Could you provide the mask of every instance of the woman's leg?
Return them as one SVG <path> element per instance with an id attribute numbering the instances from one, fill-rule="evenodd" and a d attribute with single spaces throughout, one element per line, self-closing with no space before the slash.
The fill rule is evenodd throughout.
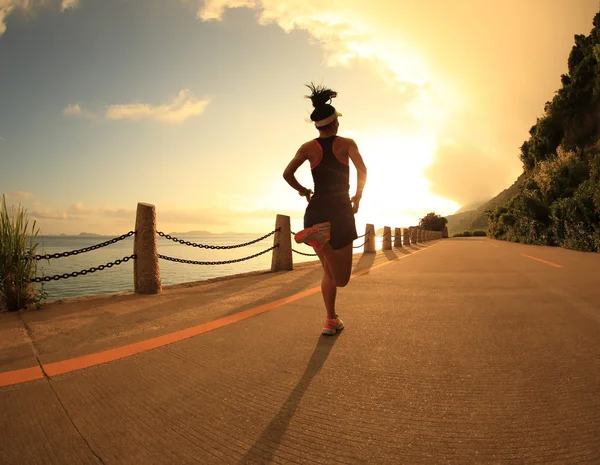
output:
<path id="1" fill-rule="evenodd" d="M 328 266 L 325 258 L 322 252 L 317 252 L 318 255 L 323 265 L 324 273 L 321 284 L 322 293 L 328 319 L 336 319 L 335 304 L 337 290 L 333 274 L 331 272 Z"/>
<path id="2" fill-rule="evenodd" d="M 335 283 L 335 287 L 342 287 L 346 286 L 350 278 L 352 266 L 352 253 L 353 249 L 351 243 L 338 250 L 334 250 L 328 242 L 316 253 L 324 258 L 324 264 L 326 264 Z"/>

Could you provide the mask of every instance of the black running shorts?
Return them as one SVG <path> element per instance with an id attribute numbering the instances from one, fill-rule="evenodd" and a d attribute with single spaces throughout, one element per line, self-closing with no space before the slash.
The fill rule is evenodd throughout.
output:
<path id="1" fill-rule="evenodd" d="M 325 196 L 321 197 L 313 196 L 310 201 L 306 209 L 304 217 L 304 228 L 308 228 L 318 223 L 331 222 L 331 237 L 330 241 L 331 247 L 335 250 L 341 249 L 351 243 L 358 237 L 356 229 L 354 214 L 352 209 L 352 205 L 348 196 Z"/>

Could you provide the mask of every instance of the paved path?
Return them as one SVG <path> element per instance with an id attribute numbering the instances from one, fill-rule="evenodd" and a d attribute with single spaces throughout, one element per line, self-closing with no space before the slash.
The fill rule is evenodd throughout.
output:
<path id="1" fill-rule="evenodd" d="M 69 301 L 50 305 L 42 311 L 0 315 L 0 380 L 9 385 L 0 388 L 0 463 L 212 464 L 289 463 L 407 464 L 426 463 L 600 463 L 600 255 L 472 238 L 444 240 L 417 248 L 357 257 L 354 270 L 360 272 L 338 295 L 338 307 L 347 327 L 336 337 L 319 336 L 324 311 L 318 289 L 320 270 L 310 263 L 293 272 L 255 275 L 237 279 L 170 288 L 158 296 L 125 295 Z M 51 373 L 57 363 L 83 359 L 99 364 L 82 369 L 73 364 L 64 374 Z M 40 364 L 48 376 L 22 383 L 12 375 L 28 368 L 41 371 Z M 126 346 L 141 349 L 127 357 Z"/>

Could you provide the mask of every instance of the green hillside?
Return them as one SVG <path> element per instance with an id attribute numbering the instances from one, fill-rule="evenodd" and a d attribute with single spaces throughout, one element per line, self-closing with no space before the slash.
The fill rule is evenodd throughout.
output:
<path id="1" fill-rule="evenodd" d="M 508 188 L 499 193 L 497 196 L 479 206 L 478 208 L 466 211 L 459 210 L 456 214 L 447 216 L 448 222 L 447 226 L 450 235 L 468 230 L 488 230 L 488 211 L 493 210 L 506 202 L 516 195 L 517 195 L 524 180 L 524 173 Z"/>
<path id="2" fill-rule="evenodd" d="M 489 234 L 495 238 L 531 244 L 552 245 L 587 251 L 600 251 L 600 33 L 600 12 L 593 18 L 593 28 L 588 36 L 575 34 L 575 43 L 568 57 L 568 74 L 561 76 L 562 87 L 556 91 L 552 100 L 546 103 L 543 113 L 529 132 L 530 138 L 523 143 L 520 156 L 524 169 L 516 194 L 493 208 L 489 215 Z"/>

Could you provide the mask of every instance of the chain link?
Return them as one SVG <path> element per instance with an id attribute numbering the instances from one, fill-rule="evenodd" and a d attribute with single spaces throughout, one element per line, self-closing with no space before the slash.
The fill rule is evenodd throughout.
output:
<path id="1" fill-rule="evenodd" d="M 318 256 L 315 252 L 314 254 L 301 252 L 294 249 L 292 249 L 292 252 L 296 253 L 300 255 L 307 256 Z"/>
<path id="2" fill-rule="evenodd" d="M 185 241 L 171 236 L 160 231 L 156 231 L 158 235 L 172 241 L 177 242 L 183 245 L 195 247 L 199 248 L 221 250 L 238 248 L 254 244 L 265 239 L 270 236 L 281 230 L 281 228 L 278 228 L 273 231 L 261 237 L 249 242 L 241 244 L 224 246 L 225 245 L 211 245 L 194 243 L 189 241 Z"/>
<path id="3" fill-rule="evenodd" d="M 47 260 L 65 257 L 81 254 L 114 244 L 115 243 L 131 236 L 136 233 L 133 230 L 127 233 L 115 238 L 105 242 L 84 248 L 76 250 L 66 252 L 50 254 L 40 255 L 35 255 L 34 258 L 39 261 L 40 260 Z"/>
<path id="4" fill-rule="evenodd" d="M 75 277 L 86 274 L 104 270 L 106 268 L 111 268 L 116 265 L 120 265 L 120 264 L 136 258 L 136 254 L 132 254 L 132 255 L 124 257 L 113 262 L 110 262 L 105 265 L 101 265 L 97 267 L 93 267 L 89 269 L 80 271 L 79 272 L 65 273 L 61 275 L 48 276 L 42 277 L 37 277 L 30 280 L 30 282 L 40 283 L 41 282 L 57 281 L 61 279 L 66 279 L 71 277 Z"/>
<path id="5" fill-rule="evenodd" d="M 210 262 L 206 261 L 196 261 L 177 258 L 170 257 L 158 254 L 158 258 L 162 259 L 175 262 L 187 264 L 204 265 L 219 265 L 235 263 L 240 262 L 254 258 L 273 250 L 279 246 L 279 242 L 273 246 L 267 249 L 260 252 L 247 257 L 236 259 L 221 261 Z"/>
<path id="6" fill-rule="evenodd" d="M 368 241 L 366 241 L 362 244 L 357 246 L 354 246 L 352 247 L 356 249 L 357 248 L 363 247 L 366 243 Z"/>

